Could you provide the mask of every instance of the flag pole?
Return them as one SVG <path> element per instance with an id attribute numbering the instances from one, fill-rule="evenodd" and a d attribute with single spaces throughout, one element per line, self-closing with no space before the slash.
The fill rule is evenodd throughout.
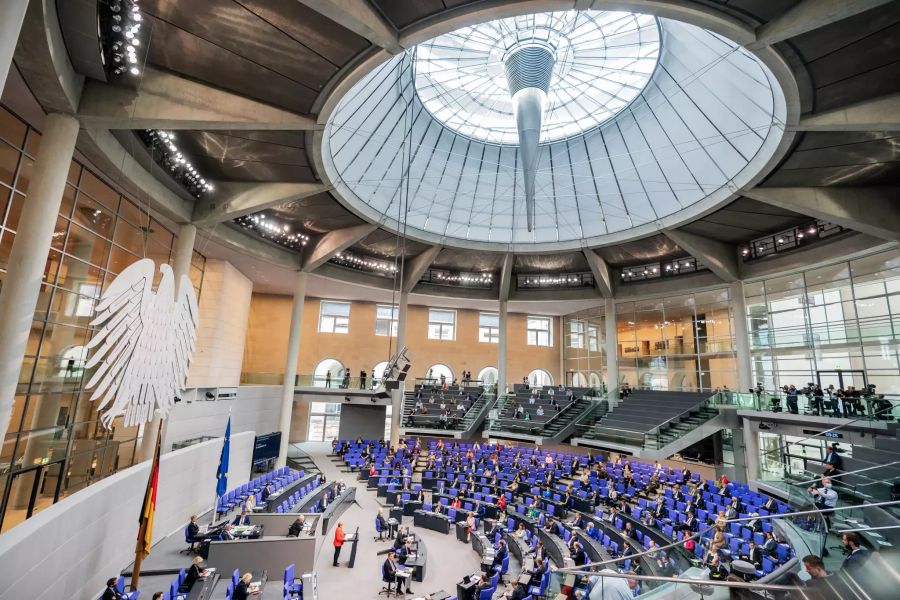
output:
<path id="1" fill-rule="evenodd" d="M 211 512 L 211 516 L 210 529 L 215 523 L 219 499 L 221 497 L 218 492 L 218 481 L 219 471 L 217 471 L 217 483 L 214 503 Z M 230 420 L 232 412 L 232 406 L 229 410 L 226 428 L 226 436 L 223 441 L 223 447 L 227 444 L 229 444 L 230 438 Z M 227 466 L 226 464 L 225 474 L 227 475 Z M 220 470 L 221 468 L 221 457 L 220 459 Z"/>
<path id="2" fill-rule="evenodd" d="M 138 589 L 143 558 L 149 554 L 150 546 L 147 540 L 148 534 L 152 537 L 152 525 L 155 512 L 155 506 L 161 446 L 161 433 L 163 422 L 162 418 L 159 423 L 154 454 L 141 511 L 139 530 L 135 550 L 134 566 L 132 571 L 131 586 L 132 592 Z"/>

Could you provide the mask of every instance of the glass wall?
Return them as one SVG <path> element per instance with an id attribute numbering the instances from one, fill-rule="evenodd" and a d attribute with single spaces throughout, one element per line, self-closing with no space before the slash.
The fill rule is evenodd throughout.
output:
<path id="1" fill-rule="evenodd" d="M 744 285 L 754 379 L 769 390 L 794 383 L 800 389 L 810 382 L 861 389 L 866 382 L 876 385 L 879 393 L 900 394 L 900 363 L 898 359 L 897 336 L 900 329 L 900 252 L 891 250 L 856 259 Z"/>
<path id="2" fill-rule="evenodd" d="M 84 391 L 86 351 L 85 346 L 93 333 L 89 323 L 99 296 L 119 272 L 141 257 L 151 258 L 158 263 L 172 263 L 175 234 L 148 215 L 147 208 L 121 196 L 92 172 L 73 161 L 69 174 L 46 266 L 7 434 L 0 450 L 0 531 L 4 531 L 67 495 L 134 463 L 139 428 L 123 426 L 118 418 L 109 431 L 100 426 L 96 404 L 89 401 L 90 393 Z M 41 135 L 6 110 L 0 107 L 0 288 L 5 276 L 9 256 L 26 196 Z M 190 276 L 199 294 L 204 268 L 204 257 L 194 253 Z"/>
<path id="3" fill-rule="evenodd" d="M 677 391 L 711 391 L 725 387 L 736 389 L 737 378 L 729 290 L 725 289 L 617 304 L 616 309 L 617 346 L 620 385 L 626 383 L 633 387 Z"/>
<path id="4" fill-rule="evenodd" d="M 604 311 L 601 307 L 581 312 L 565 317 L 563 323 L 563 341 L 565 380 L 566 386 L 601 388 L 606 378 L 605 341 L 605 322 Z"/>

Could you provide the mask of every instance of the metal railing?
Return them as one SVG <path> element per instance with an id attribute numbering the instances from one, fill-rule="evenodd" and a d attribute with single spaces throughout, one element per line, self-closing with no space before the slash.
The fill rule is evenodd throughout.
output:
<path id="1" fill-rule="evenodd" d="M 835 396 L 824 396 L 821 403 L 811 394 L 797 393 L 796 413 L 782 390 L 772 391 L 764 390 L 758 393 L 721 391 L 713 395 L 712 400 L 713 404 L 734 406 L 757 411 L 814 416 L 825 416 L 850 419 L 854 421 L 900 421 L 900 395 L 886 394 L 865 395 L 851 401 Z"/>

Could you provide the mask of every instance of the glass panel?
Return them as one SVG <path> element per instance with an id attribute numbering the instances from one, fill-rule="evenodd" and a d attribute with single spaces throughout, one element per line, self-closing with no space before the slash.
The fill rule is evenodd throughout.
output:
<path id="1" fill-rule="evenodd" d="M 78 195 L 76 207 L 71 219 L 90 230 L 110 240 L 113 235 L 113 224 L 115 219 L 115 215 L 112 211 L 89 196 L 83 193 Z"/>
<path id="2" fill-rule="evenodd" d="M 87 193 L 102 205 L 111 210 L 114 211 L 118 208 L 119 196 L 116 192 L 88 170 L 84 170 L 79 187 L 82 191 Z"/>

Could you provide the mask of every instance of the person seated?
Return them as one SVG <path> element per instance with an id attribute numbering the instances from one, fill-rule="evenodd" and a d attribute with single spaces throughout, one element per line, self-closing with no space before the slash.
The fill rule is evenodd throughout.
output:
<path id="1" fill-rule="evenodd" d="M 693 531 L 698 531 L 699 523 L 692 511 L 689 511 L 686 516 L 685 520 L 676 527 L 680 530 Z"/>
<path id="2" fill-rule="evenodd" d="M 415 549 L 413 546 L 413 541 L 411 538 L 407 538 L 405 543 L 399 549 L 397 553 L 398 558 L 398 562 L 403 566 L 411 556 L 415 554 Z"/>
<path id="3" fill-rule="evenodd" d="M 520 522 L 516 530 L 513 534 L 513 536 L 523 540 L 527 531 L 524 523 Z"/>
<path id="4" fill-rule="evenodd" d="M 379 531 L 384 532 L 389 531 L 389 527 L 387 521 L 384 516 L 384 512 L 382 508 L 379 508 L 376 516 L 376 520 L 378 527 Z M 390 538 L 390 531 L 388 535 Z"/>
<path id="5" fill-rule="evenodd" d="M 302 532 L 305 525 L 305 515 L 300 514 L 294 521 L 290 526 L 288 532 L 288 537 L 299 537 L 300 533 Z"/>
<path id="6" fill-rule="evenodd" d="M 762 519 L 760 518 L 758 513 L 754 512 L 749 515 L 752 517 L 750 521 L 746 522 L 746 526 L 752 533 L 761 533 L 763 529 Z"/>
<path id="7" fill-rule="evenodd" d="M 504 592 L 502 598 L 509 600 L 524 600 L 524 598 L 529 597 L 528 587 L 516 581 L 511 587 Z"/>
<path id="8" fill-rule="evenodd" d="M 625 523 L 625 527 L 623 531 L 624 536 L 629 539 L 637 539 L 637 532 L 632 525 L 630 521 Z"/>
<path id="9" fill-rule="evenodd" d="M 251 596 L 257 596 L 261 594 L 261 589 L 258 588 L 251 591 L 250 585 L 253 577 L 251 573 L 247 572 L 241 577 L 236 586 L 232 595 L 232 600 L 246 600 Z"/>
<path id="10" fill-rule="evenodd" d="M 227 523 L 217 537 L 217 540 L 222 541 L 229 541 L 237 538 L 233 532 L 233 527 L 232 523 Z"/>
<path id="11" fill-rule="evenodd" d="M 723 581 L 729 576 L 729 572 L 721 563 L 718 555 L 713 555 L 711 560 L 708 565 L 709 571 L 709 579 L 714 580 Z"/>
<path id="12" fill-rule="evenodd" d="M 118 592 L 117 585 L 118 577 L 114 577 L 107 580 L 105 589 L 99 600 L 127 600 L 127 596 Z"/>
<path id="13" fill-rule="evenodd" d="M 501 539 L 497 545 L 496 550 L 492 564 L 492 568 L 496 567 L 501 565 L 503 560 L 507 555 L 508 553 L 505 540 Z"/>
<path id="14" fill-rule="evenodd" d="M 396 554 L 393 550 L 389 550 L 387 556 L 387 557 L 382 566 L 382 579 L 388 583 L 388 587 L 390 590 L 390 584 L 397 583 L 398 591 L 403 579 L 406 579 L 407 587 L 406 593 L 408 594 L 412 593 L 409 587 L 409 582 L 411 578 L 398 578 L 397 575 L 398 567 Z"/>
<path id="15" fill-rule="evenodd" d="M 474 513 L 470 511 L 466 518 L 466 541 L 467 543 L 471 542 L 471 535 L 474 530 L 476 525 L 476 521 Z"/>
<path id="16" fill-rule="evenodd" d="M 576 566 L 581 566 L 587 562 L 587 557 L 582 545 L 578 540 L 573 544 L 571 552 L 571 556 Z"/>
<path id="17" fill-rule="evenodd" d="M 275 488 L 274 483 L 270 481 L 266 485 L 263 490 L 261 497 L 264 502 L 275 492 Z"/>
<path id="18" fill-rule="evenodd" d="M 544 574 L 549 569 L 547 562 L 542 557 L 539 561 L 536 556 L 534 563 L 534 569 L 530 572 L 531 579 L 529 585 L 539 585 Z"/>
<path id="19" fill-rule="evenodd" d="M 208 571 L 202 568 L 203 557 L 198 556 L 193 559 L 194 560 L 186 573 L 185 578 L 179 587 L 179 590 L 185 592 L 190 592 L 197 580 L 207 575 Z"/>
<path id="20" fill-rule="evenodd" d="M 747 551 L 740 554 L 740 559 L 744 560 L 753 564 L 758 569 L 762 569 L 762 562 L 763 552 L 761 547 L 756 546 L 755 542 L 749 540 Z"/>
<path id="21" fill-rule="evenodd" d="M 246 510 L 242 510 L 239 516 L 236 516 L 232 523 L 233 525 L 238 526 L 250 526 L 250 518 Z"/>

